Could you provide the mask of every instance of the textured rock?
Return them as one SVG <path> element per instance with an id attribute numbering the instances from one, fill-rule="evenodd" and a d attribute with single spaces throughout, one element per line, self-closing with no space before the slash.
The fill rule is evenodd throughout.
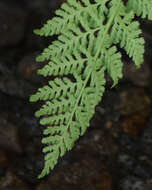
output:
<path id="1" fill-rule="evenodd" d="M 74 163 L 68 167 L 61 170 L 54 175 L 50 177 L 46 180 L 44 180 L 37 186 L 36 190 L 48 190 L 52 189 L 56 190 L 60 189 L 61 190 L 65 190 L 69 189 L 76 190 L 86 190 L 84 189 L 91 190 L 112 190 L 112 186 L 113 182 L 112 181 L 112 177 L 110 173 L 101 167 L 100 166 L 100 162 L 95 161 L 91 159 L 87 159 L 89 160 L 83 160 L 79 163 Z"/>
<path id="2" fill-rule="evenodd" d="M 37 187 L 36 190 L 48 190 L 50 189 L 59 190 L 57 189 L 64 190 L 70 189 L 75 190 L 86 190 L 84 189 L 93 190 L 112 190 L 114 185 L 113 178 L 111 170 L 114 170 L 114 160 L 118 152 L 118 148 L 116 144 L 113 139 L 107 136 L 103 131 L 99 130 L 94 130 L 89 133 L 89 132 L 82 138 L 80 140 L 70 154 L 65 156 L 64 162 L 62 162 L 58 169 L 49 176 L 48 179 L 44 179 Z"/>
<path id="3" fill-rule="evenodd" d="M 14 6 L 12 5 L 10 6 L 2 2 L 0 2 L 0 37 L 1 35 L 0 42 L 0 46 L 13 46 L 17 44 L 23 39 L 26 22 L 26 14 L 23 9 L 22 9 L 18 6 Z"/>
<path id="4" fill-rule="evenodd" d="M 125 62 L 123 71 L 124 75 L 123 80 L 126 79 L 130 80 L 134 85 L 141 86 L 141 87 L 144 86 L 148 86 L 150 83 L 151 72 L 150 69 L 150 65 L 146 64 L 146 62 L 142 65 L 140 69 L 137 69 L 137 68 L 135 64 L 131 62 L 131 63 L 126 64 Z"/>
<path id="5" fill-rule="evenodd" d="M 12 96 L 16 96 L 24 98 L 28 98 L 33 92 L 34 86 L 30 83 L 29 82 L 24 80 L 20 80 L 20 78 L 17 78 L 12 75 L 7 75 L 3 77 L 0 77 L 0 90 L 3 92 Z"/>
<path id="6" fill-rule="evenodd" d="M 36 57 L 39 53 L 34 53 L 29 55 L 28 55 L 24 57 L 23 58 L 19 63 L 18 69 L 17 72 L 19 76 L 21 79 L 22 80 L 26 79 L 27 80 L 32 82 L 39 83 L 42 81 L 43 81 L 43 77 L 42 77 L 39 75 L 37 75 L 37 69 L 40 69 L 43 65 L 44 67 L 45 63 L 38 63 L 35 61 Z"/>
<path id="7" fill-rule="evenodd" d="M 151 149 L 152 145 L 152 123 L 150 122 L 143 132 L 140 140 L 140 146 L 142 149 L 144 154 L 148 156 L 152 163 L 152 153 Z"/>
<path id="8" fill-rule="evenodd" d="M 21 147 L 19 141 L 18 133 L 17 131 L 17 127 L 12 124 L 13 123 L 8 122 L 7 117 L 5 117 L 2 115 L 1 114 L 0 121 L 0 147 L 2 150 L 6 150 L 8 151 L 20 153 L 22 152 Z"/>
<path id="9" fill-rule="evenodd" d="M 118 106 L 120 113 L 124 116 L 128 116 L 128 115 L 140 113 L 144 113 L 144 115 L 148 115 L 150 110 L 150 103 L 151 103 L 150 99 L 143 88 L 132 87 L 128 89 L 126 89 L 120 92 L 120 102 Z"/>
<path id="10" fill-rule="evenodd" d="M 144 127 L 140 136 L 132 136 L 130 137 L 125 134 L 121 136 L 119 144 L 120 144 L 120 151 L 118 157 L 118 161 L 120 168 L 119 173 L 120 171 L 120 190 L 149 190 L 151 183 L 150 184 L 152 173 L 152 155 L 151 151 L 152 139 L 151 130 L 152 132 L 151 121 L 149 124 Z"/>
<path id="11" fill-rule="evenodd" d="M 120 122 L 120 126 L 124 132 L 131 136 L 137 136 L 141 134 L 143 130 L 147 123 L 147 119 L 148 119 L 146 115 L 145 117 L 145 115 L 141 113 L 142 114 L 137 114 L 133 115 L 123 118 Z"/>
<path id="12" fill-rule="evenodd" d="M 144 183 L 140 178 L 132 176 L 128 176 L 124 178 L 120 183 L 120 190 L 144 190 Z"/>
<path id="13" fill-rule="evenodd" d="M 144 190 L 151 190 L 152 188 L 152 179 L 148 181 L 147 182 L 145 185 Z"/>
<path id="14" fill-rule="evenodd" d="M 56 9 L 59 4 L 60 0 L 51 1 L 49 0 L 43 0 L 45 1 L 39 0 L 35 0 L 29 1 L 31 0 L 25 0 L 27 5 L 30 9 L 38 10 L 38 11 L 43 13 L 44 12 L 49 10 L 50 11 L 52 9 Z"/>
<path id="15" fill-rule="evenodd" d="M 0 166 L 3 166 L 8 165 L 8 159 L 4 151 L 1 150 L 0 153 Z"/>
<path id="16" fill-rule="evenodd" d="M 10 171 L 8 171 L 5 176 L 0 178 L 1 189 L 4 190 L 31 190 L 31 188 L 23 182 L 16 176 Z"/>

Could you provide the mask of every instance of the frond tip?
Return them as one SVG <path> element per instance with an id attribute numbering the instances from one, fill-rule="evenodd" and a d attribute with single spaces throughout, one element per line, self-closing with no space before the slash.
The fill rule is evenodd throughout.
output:
<path id="1" fill-rule="evenodd" d="M 30 97 L 30 101 L 34 102 L 39 101 L 45 101 L 41 108 L 35 113 L 36 117 L 40 117 L 40 123 L 45 126 L 42 142 L 45 145 L 43 149 L 45 156 L 44 168 L 42 172 L 38 177 L 41 178 L 48 174 L 58 162 L 59 157 L 64 156 L 66 152 L 71 150 L 76 142 L 85 132 L 95 112 L 95 107 L 100 101 L 105 89 L 105 72 L 110 76 L 113 81 L 113 87 L 117 84 L 119 79 L 122 78 L 122 70 L 123 64 L 121 58 L 121 52 L 118 51 L 117 46 L 125 50 L 127 55 L 133 59 L 138 68 L 143 63 L 144 53 L 144 40 L 141 36 L 141 29 L 138 21 L 135 21 L 135 15 L 144 18 L 152 19 L 152 0 L 128 0 L 125 5 L 122 0 L 67 0 L 67 2 L 62 4 L 61 8 L 56 11 L 56 16 L 50 20 L 40 29 L 34 30 L 35 34 L 42 36 L 47 36 L 58 35 L 58 39 L 53 42 L 49 47 L 44 49 L 41 55 L 37 57 L 37 61 L 43 61 L 47 60 L 48 64 L 38 70 L 38 74 L 48 77 L 53 76 L 51 80 L 43 87 L 38 89 L 36 93 Z"/>

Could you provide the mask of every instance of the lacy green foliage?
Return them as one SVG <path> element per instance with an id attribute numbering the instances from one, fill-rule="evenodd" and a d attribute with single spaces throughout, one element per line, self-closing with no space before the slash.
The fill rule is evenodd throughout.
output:
<path id="1" fill-rule="evenodd" d="M 143 63 L 144 47 L 144 40 L 141 36 L 141 31 L 139 27 L 139 22 L 134 19 L 135 15 L 144 18 L 152 19 L 152 0 L 128 0 L 124 5 L 123 0 L 67 0 L 67 2 L 62 4 L 60 9 L 56 11 L 56 17 L 50 20 L 40 29 L 34 32 L 41 36 L 47 36 L 58 35 L 58 39 L 56 40 L 37 57 L 37 61 L 48 61 L 48 64 L 38 71 L 37 73 L 46 77 L 53 76 L 53 80 L 50 80 L 47 85 L 39 89 L 37 93 L 31 96 L 30 100 L 33 102 L 40 100 L 45 102 L 39 111 L 36 112 L 36 116 L 41 118 L 40 123 L 45 126 L 44 133 L 45 136 L 42 141 L 45 145 L 43 151 L 45 154 L 45 163 L 44 168 L 39 177 L 47 175 L 50 171 L 57 164 L 58 158 L 63 156 L 67 151 L 71 150 L 76 140 L 85 133 L 91 119 L 95 112 L 95 106 L 99 103 L 104 92 L 105 80 L 104 75 L 106 71 L 113 80 L 114 87 L 122 76 L 122 68 L 123 64 L 121 60 L 121 54 L 117 49 L 117 44 L 126 51 L 126 52 L 133 60 L 138 68 Z"/>

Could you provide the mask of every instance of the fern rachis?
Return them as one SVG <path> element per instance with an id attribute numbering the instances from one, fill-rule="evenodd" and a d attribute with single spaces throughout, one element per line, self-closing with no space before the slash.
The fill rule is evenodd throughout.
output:
<path id="1" fill-rule="evenodd" d="M 37 57 L 37 61 L 42 61 L 47 60 L 49 63 L 37 72 L 44 76 L 54 76 L 54 79 L 50 81 L 47 85 L 39 89 L 37 93 L 31 96 L 30 101 L 36 101 L 41 100 L 45 102 L 41 109 L 36 112 L 36 116 L 41 118 L 40 123 L 46 126 L 44 133 L 45 136 L 42 141 L 47 146 L 42 150 L 45 154 L 45 165 L 43 170 L 39 177 L 42 177 L 49 173 L 50 170 L 53 169 L 57 162 L 59 157 L 64 155 L 67 151 L 71 150 L 75 142 L 80 136 L 84 134 L 94 113 L 95 107 L 100 101 L 104 92 L 105 80 L 104 75 L 105 70 L 113 80 L 113 87 L 117 84 L 119 79 L 122 77 L 122 68 L 121 53 L 117 51 L 116 45 L 119 44 L 133 60 L 138 67 L 143 63 L 144 45 L 144 39 L 140 37 L 141 31 L 139 27 L 139 22 L 134 20 L 135 15 L 145 18 L 152 19 L 151 6 L 152 8 L 152 0 L 136 0 L 134 1 L 128 0 L 125 5 L 122 0 L 67 0 L 56 13 L 56 17 L 49 21 L 39 30 L 35 30 L 35 33 L 42 36 L 46 36 L 59 35 L 58 39 L 56 40 Z M 134 8 L 138 5 L 138 9 Z"/>

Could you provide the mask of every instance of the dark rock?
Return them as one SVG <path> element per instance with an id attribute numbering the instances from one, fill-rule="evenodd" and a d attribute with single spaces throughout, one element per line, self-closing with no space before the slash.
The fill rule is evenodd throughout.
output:
<path id="1" fill-rule="evenodd" d="M 11 71 L 10 70 L 5 63 L 1 62 L 0 63 L 0 75 L 7 75 L 11 74 Z"/>
<path id="2" fill-rule="evenodd" d="M 37 119 L 34 117 L 30 115 L 28 115 L 24 113 L 21 114 L 23 114 L 22 119 L 21 119 L 19 124 L 18 125 L 20 126 L 19 129 L 20 136 L 22 137 L 23 144 L 28 142 L 26 141 L 29 140 L 31 138 L 36 137 L 40 137 L 42 134 L 42 126 L 40 126 L 38 119 Z M 25 109 L 27 109 L 26 107 Z"/>
<path id="3" fill-rule="evenodd" d="M 132 63 L 126 63 L 125 62 L 123 71 L 124 75 L 123 80 L 127 79 L 128 80 L 129 80 L 135 85 L 143 87 L 148 86 L 150 83 L 150 78 L 151 74 L 150 65 L 145 63 L 144 62 L 140 69 L 137 69 L 136 65 L 135 64 L 131 62 Z"/>
<path id="4" fill-rule="evenodd" d="M 40 0 L 32 0 L 34 1 L 27 0 L 26 2 L 27 6 L 31 9 L 37 10 L 42 9 L 39 11 L 43 11 L 43 13 L 45 9 L 46 11 L 47 1 L 47 0 L 42 1 Z"/>
<path id="5" fill-rule="evenodd" d="M 152 174 L 152 164 L 147 163 L 143 162 L 141 162 L 137 161 L 136 167 L 133 168 L 133 173 L 137 176 L 143 179 L 143 180 L 147 180 L 151 178 Z"/>
<path id="6" fill-rule="evenodd" d="M 114 127 L 118 125 L 118 122 L 120 118 L 120 114 L 118 109 L 119 101 L 120 103 L 119 96 L 119 95 L 117 91 L 111 90 L 107 90 L 104 94 L 104 95 L 101 102 L 96 106 L 96 113 L 91 121 L 91 126 L 93 126 L 101 130 L 101 128 L 104 129 L 106 129 L 105 128 L 109 130 L 109 134 L 110 133 L 114 136 L 118 136 L 119 132 L 119 128 L 118 127 Z"/>
<path id="7" fill-rule="evenodd" d="M 21 80 L 26 80 L 37 83 L 42 83 L 43 79 L 44 78 L 39 75 L 37 75 L 37 70 L 41 68 L 41 67 L 45 65 L 45 63 L 38 63 L 35 61 L 36 57 L 38 54 L 39 53 L 35 53 L 28 55 L 24 57 L 23 58 L 19 63 L 19 64 L 17 72 Z"/>
<path id="8" fill-rule="evenodd" d="M 152 179 L 150 179 L 150 181 L 149 179 L 145 185 L 144 190 L 151 190 L 152 188 Z"/>
<path id="9" fill-rule="evenodd" d="M 22 121 L 20 121 L 19 126 L 19 133 L 21 140 L 20 140 L 23 151 L 23 153 L 21 156 L 20 160 L 22 160 L 22 161 L 18 163 L 19 162 L 15 159 L 13 164 L 14 172 L 22 179 L 28 183 L 33 184 L 37 183 L 38 182 L 38 178 L 37 177 L 39 174 L 43 166 L 43 162 L 44 162 L 42 155 L 42 145 L 41 140 L 42 134 L 42 130 L 38 123 L 38 120 L 27 114 L 22 116 Z"/>
<path id="10" fill-rule="evenodd" d="M 146 125 L 148 118 L 146 114 L 146 116 L 142 113 L 138 114 L 137 114 L 126 117 L 122 119 L 121 118 L 120 125 L 120 126 L 123 131 L 124 132 L 131 136 L 139 136 L 142 132 Z"/>
<path id="11" fill-rule="evenodd" d="M 143 180 L 137 177 L 132 176 L 128 176 L 124 178 L 123 178 L 120 183 L 120 188 L 118 189 L 123 190 L 144 190 L 144 188 L 145 184 Z"/>
<path id="12" fill-rule="evenodd" d="M 137 183 L 142 184 L 141 186 L 143 190 L 144 182 L 150 180 L 152 175 L 152 160 L 151 147 L 152 143 L 151 126 L 151 121 L 143 130 L 143 134 L 137 137 L 128 137 L 130 136 L 124 134 L 120 136 L 120 152 L 118 158 L 118 163 L 120 167 L 120 176 L 123 177 L 123 186 L 121 186 L 120 190 L 127 190 L 134 189 L 135 187 L 140 189 L 140 185 L 138 186 L 137 187 Z M 138 182 L 134 179 L 138 178 Z M 131 178 L 129 177 L 132 176 Z"/>
<path id="13" fill-rule="evenodd" d="M 8 165 L 8 159 L 4 151 L 0 151 L 0 166 L 4 166 Z"/>
<path id="14" fill-rule="evenodd" d="M 150 145 L 152 145 L 152 123 L 150 122 L 147 126 L 143 132 L 141 139 L 141 143 L 145 145 L 145 146 Z"/>
<path id="15" fill-rule="evenodd" d="M 121 170 L 121 175 L 123 171 L 124 174 L 126 174 L 126 170 L 128 173 L 128 171 L 132 172 L 131 171 L 135 165 L 136 163 L 136 161 L 134 157 L 128 154 L 124 153 L 120 153 L 118 156 L 118 162 L 120 166 Z"/>
<path id="16" fill-rule="evenodd" d="M 130 137 L 126 134 L 122 133 L 120 136 L 119 141 L 120 147 L 120 151 L 123 152 L 127 153 L 127 154 L 129 153 L 131 155 L 136 155 L 138 153 L 139 149 L 139 147 L 137 145 L 138 141 L 137 138 L 131 137 Z"/>
<path id="17" fill-rule="evenodd" d="M 95 155 L 99 157 L 99 159 L 103 159 L 105 165 L 108 164 L 106 165 L 114 164 L 110 161 L 114 160 L 114 159 L 117 154 L 119 150 L 119 148 L 113 137 L 107 135 L 106 133 L 99 129 L 100 130 L 95 130 L 88 132 L 85 136 L 81 138 L 79 143 L 76 146 L 73 151 L 75 153 L 76 151 L 76 154 L 72 154 L 72 158 L 73 156 L 78 158 L 80 156 L 79 160 L 82 157 L 86 157 L 86 160 L 88 155 L 90 156 L 94 156 Z"/>
<path id="18" fill-rule="evenodd" d="M 8 160 L 7 156 L 5 152 L 1 150 L 0 153 L 0 177 L 4 176 L 6 172 L 6 170 L 9 164 L 9 158 Z"/>
<path id="19" fill-rule="evenodd" d="M 109 120 L 112 121 L 118 121 L 120 116 L 120 114 L 118 112 L 118 106 L 117 106 L 120 102 L 120 100 L 118 92 L 110 90 L 107 90 L 104 94 L 102 101 L 97 107 L 97 111 L 101 113 L 103 116 L 103 113 L 105 118 L 106 116 L 106 120 L 109 121 Z"/>
<path id="20" fill-rule="evenodd" d="M 120 112 L 123 116 L 126 116 L 139 113 L 143 113 L 145 116 L 149 115 L 150 107 L 150 103 L 151 103 L 150 99 L 143 88 L 131 88 L 123 90 L 120 93 L 120 105 L 119 103 L 118 108 Z"/>
<path id="21" fill-rule="evenodd" d="M 25 190 L 31 190 L 31 188 L 26 184 L 22 181 L 10 171 L 8 171 L 5 176 L 0 178 L 1 189 L 4 190 L 22 190 L 20 189 Z"/>
<path id="22" fill-rule="evenodd" d="M 44 180 L 37 186 L 36 190 L 60 189 L 63 190 L 71 189 L 76 190 L 82 190 L 86 189 L 91 190 L 97 189 L 108 190 L 113 190 L 113 181 L 112 172 L 115 168 L 115 159 L 118 152 L 118 148 L 113 138 L 109 137 L 101 130 L 93 130 L 88 132 L 85 136 L 81 138 L 74 148 L 70 154 L 69 152 L 69 158 L 65 157 L 60 165 L 55 171 L 51 173 L 49 178 Z M 66 158 L 67 162 L 64 162 Z"/>
<path id="23" fill-rule="evenodd" d="M 14 96 L 9 95 L 0 91 L 0 112 L 10 116 L 9 121 L 12 120 L 17 126 L 21 123 L 23 116 L 26 116 L 27 114 L 28 112 L 28 114 L 32 112 L 32 116 L 33 116 L 33 112 L 34 106 L 31 106 L 31 104 L 28 104 L 30 107 L 30 108 L 27 106 L 28 101 L 21 98 Z M 20 122 L 17 121 L 20 120 Z"/>
<path id="24" fill-rule="evenodd" d="M 69 189 L 76 190 L 86 190 L 84 189 L 91 190 L 112 190 L 113 188 L 113 183 L 111 174 L 106 170 L 103 167 L 102 169 L 103 165 L 98 159 L 98 161 L 92 158 L 88 158 L 87 160 L 83 159 L 78 163 L 74 163 L 68 167 L 63 168 L 52 176 L 51 175 L 48 179 L 44 180 L 39 184 L 37 186 L 36 190 L 48 190 L 52 189 L 56 190 L 60 189 L 61 190 L 65 190 Z"/>
<path id="25" fill-rule="evenodd" d="M 1 63 L 0 66 L 0 91 L 6 94 L 13 96 L 15 96 L 23 98 L 27 98 L 31 95 L 34 90 L 34 85 L 31 84 L 31 82 L 24 80 L 20 77 L 22 76 L 16 76 L 16 71 L 15 71 L 8 66 L 7 64 Z"/>
<path id="26" fill-rule="evenodd" d="M 0 46 L 13 46 L 17 44 L 22 40 L 24 36 L 24 32 L 26 23 L 26 15 L 25 11 L 18 6 L 14 6 L 12 5 L 10 6 L 2 2 L 0 4 L 0 37 L 1 35 L 0 42 Z"/>
<path id="27" fill-rule="evenodd" d="M 0 148 L 3 150 L 11 151 L 12 152 L 21 153 L 22 151 L 19 141 L 18 130 L 17 132 L 17 127 L 12 124 L 13 123 L 8 122 L 7 118 L 5 118 L 1 116 L 0 119 Z"/>
<path id="28" fill-rule="evenodd" d="M 42 170 L 44 159 L 43 161 L 42 149 L 42 145 L 41 141 L 42 135 L 42 130 L 38 123 L 38 120 L 37 120 L 29 115 L 23 115 L 22 118 L 22 122 L 21 119 L 18 125 L 19 129 L 20 141 L 23 152 L 20 158 L 21 161 L 19 163 L 17 159 L 14 159 L 14 162 L 12 166 L 14 168 L 14 172 L 22 179 L 28 183 L 33 184 L 37 183 L 38 182 L 38 178 L 36 177 L 40 174 L 41 168 Z"/>
<path id="29" fill-rule="evenodd" d="M 3 77 L 0 77 L 0 90 L 3 92 L 12 96 L 15 96 L 23 98 L 27 98 L 32 94 L 34 90 L 34 86 L 29 82 L 24 80 L 20 80 L 20 78 L 15 77 L 12 75 L 7 75 Z"/>
<path id="30" fill-rule="evenodd" d="M 29 17 L 28 22 L 28 26 L 26 31 L 25 42 L 26 47 L 28 52 L 33 52 L 33 50 L 38 51 L 42 50 L 41 51 L 49 45 L 51 40 L 50 41 L 48 36 L 48 38 L 39 37 L 41 36 L 34 34 L 33 30 L 39 28 L 40 28 L 44 25 L 41 23 L 45 23 L 48 19 L 48 16 L 50 19 L 50 15 L 45 15 L 48 13 L 43 13 L 45 14 L 41 15 L 32 11 L 28 16 Z"/>
<path id="31" fill-rule="evenodd" d="M 6 172 L 6 169 L 5 168 L 1 166 L 0 169 L 0 177 L 4 176 Z"/>
<path id="32" fill-rule="evenodd" d="M 149 157 L 149 161 L 150 159 L 152 162 L 152 153 L 151 149 L 152 145 L 152 123 L 150 122 L 143 132 L 143 133 L 140 140 L 140 146 L 142 150 L 143 154 Z"/>
<path id="33" fill-rule="evenodd" d="M 25 151 L 24 155 L 20 158 L 21 160 L 19 163 L 16 159 L 14 162 L 12 167 L 14 171 L 14 173 L 18 176 L 24 181 L 29 184 L 33 184 L 34 185 L 39 182 L 38 175 L 40 174 L 43 162 L 41 161 L 43 160 L 41 154 L 40 156 L 41 151 L 36 147 L 38 152 L 40 153 L 32 153 L 32 152 L 34 148 L 31 148 L 32 151 L 28 153 Z M 30 146 L 33 146 L 31 142 Z M 29 146 L 29 143 L 28 145 L 25 146 Z"/>
<path id="34" fill-rule="evenodd" d="M 32 9 L 37 11 L 40 12 L 44 13 L 49 10 L 50 12 L 53 8 L 53 10 L 57 8 L 59 6 L 59 2 L 61 1 L 57 0 L 53 1 L 48 0 L 40 1 L 42 0 L 37 0 L 29 1 L 31 0 L 26 0 L 26 3 L 29 9 Z"/>

